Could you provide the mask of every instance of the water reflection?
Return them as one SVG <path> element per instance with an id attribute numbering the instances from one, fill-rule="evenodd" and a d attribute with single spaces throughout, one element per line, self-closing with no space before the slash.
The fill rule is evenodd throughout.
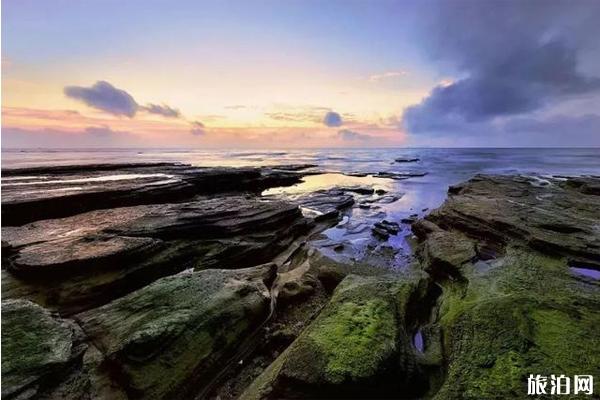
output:
<path id="1" fill-rule="evenodd" d="M 414 346 L 420 353 L 424 353 L 424 342 L 421 330 L 419 329 L 415 334 L 413 338 L 413 342 Z"/>
<path id="2" fill-rule="evenodd" d="M 571 272 L 575 273 L 574 274 L 582 276 L 596 280 L 600 280 L 600 271 L 595 269 L 579 267 L 570 267 Z"/>
<path id="3" fill-rule="evenodd" d="M 303 182 L 292 186 L 286 187 L 272 188 L 263 192 L 264 196 L 275 195 L 289 194 L 287 195 L 310 193 L 319 190 L 325 190 L 333 188 L 343 188 L 357 190 L 355 189 L 367 188 L 375 190 L 383 190 L 388 192 L 394 189 L 394 184 L 393 180 L 384 178 L 376 178 L 368 175 L 363 177 L 350 176 L 339 173 L 323 173 L 325 174 L 310 175 L 303 178 Z"/>

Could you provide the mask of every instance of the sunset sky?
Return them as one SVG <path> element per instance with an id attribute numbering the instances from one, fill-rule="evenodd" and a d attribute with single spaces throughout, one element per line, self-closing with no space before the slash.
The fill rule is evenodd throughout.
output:
<path id="1" fill-rule="evenodd" d="M 136 1 L 2 0 L 2 147 L 214 147 L 247 148 L 432 146 L 599 146 L 600 140 L 600 2 L 595 0 L 562 1 L 440 1 L 342 0 Z"/>

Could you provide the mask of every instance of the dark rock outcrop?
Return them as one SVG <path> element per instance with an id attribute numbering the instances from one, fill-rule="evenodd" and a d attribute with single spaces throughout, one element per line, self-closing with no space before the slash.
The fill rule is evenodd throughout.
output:
<path id="1" fill-rule="evenodd" d="M 353 205 L 355 201 L 353 196 L 340 189 L 332 189 L 328 190 L 321 190 L 303 195 L 294 200 L 298 204 L 304 209 L 310 213 L 313 213 L 316 220 L 320 220 L 339 217 L 341 211 Z"/>
<path id="2" fill-rule="evenodd" d="M 396 158 L 394 161 L 398 163 L 409 163 L 421 161 L 420 160 L 419 158 L 401 157 L 400 158 Z"/>
<path id="3" fill-rule="evenodd" d="M 375 177 L 392 179 L 397 180 L 404 180 L 413 177 L 422 177 L 427 175 L 427 172 L 393 172 L 381 171 L 376 174 L 374 174 Z"/>
<path id="4" fill-rule="evenodd" d="M 372 233 L 379 238 L 384 240 L 388 239 L 390 235 L 397 235 L 401 229 L 397 223 L 385 220 L 382 221 L 375 223 L 372 229 Z"/>
<path id="5" fill-rule="evenodd" d="M 3 282 L 3 297 L 24 296 L 65 313 L 77 312 L 104 303 L 145 285 L 160 277 L 172 274 L 187 268 L 211 268 L 246 267 L 267 262 L 284 249 L 299 235 L 307 231 L 311 226 L 296 206 L 278 201 L 262 201 L 256 197 L 227 196 L 219 198 L 197 197 L 194 202 L 127 207 L 95 211 L 61 219 L 40 221 L 19 227 L 4 227 L 2 231 L 3 241 L 3 263 L 12 275 L 5 275 Z"/>
<path id="6" fill-rule="evenodd" d="M 563 182 L 555 181 L 551 186 L 535 186 L 535 180 L 523 177 L 489 176 L 480 175 L 461 185 L 455 186 L 449 189 L 449 198 L 440 209 L 432 211 L 426 219 L 445 229 L 455 229 L 482 240 L 503 243 L 513 242 L 528 246 L 547 254 L 566 257 L 584 263 L 600 264 L 600 237 L 597 228 L 600 205 L 600 195 L 584 194 L 579 190 L 582 186 L 569 181 Z M 593 180 L 589 177 L 587 185 L 593 186 Z"/>
<path id="7" fill-rule="evenodd" d="M 6 226 L 16 226 L 43 219 L 67 217 L 80 213 L 101 209 L 110 209 L 119 207 L 184 201 L 196 195 L 229 192 L 247 192 L 258 193 L 267 188 L 275 186 L 291 185 L 300 181 L 303 172 L 296 172 L 297 167 L 290 170 L 265 168 L 206 168 L 177 164 L 160 163 L 158 164 L 123 164 L 33 168 L 9 170 L 3 171 L 4 176 L 20 179 L 3 182 L 2 223 Z"/>
<path id="8" fill-rule="evenodd" d="M 442 291 L 430 322 L 424 324 L 425 352 L 438 351 L 446 366 L 445 376 L 431 393 L 435 399 L 519 398 L 525 397 L 527 376 L 531 373 L 575 375 L 584 370 L 593 375 L 600 375 L 600 335 L 597 327 L 600 322 L 600 287 L 597 281 L 584 279 L 572 273 L 569 268 L 575 260 L 589 268 L 600 269 L 600 232 L 598 228 L 600 197 L 581 189 L 582 185 L 556 181 L 541 186 L 528 177 L 478 176 L 465 183 L 452 187 L 444 205 L 413 225 L 413 230 L 420 240 L 417 253 L 424 268 Z"/>

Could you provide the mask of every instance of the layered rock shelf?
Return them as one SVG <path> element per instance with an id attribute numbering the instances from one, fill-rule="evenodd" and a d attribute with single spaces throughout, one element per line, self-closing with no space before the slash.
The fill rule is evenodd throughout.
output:
<path id="1" fill-rule="evenodd" d="M 342 187 L 296 196 L 293 200 L 260 195 L 267 188 L 298 183 L 314 166 L 298 165 L 257 168 L 196 168 L 184 164 L 114 164 L 40 168 L 3 171 L 3 180 L 2 226 L 2 397 L 8 399 L 171 399 L 390 398 L 477 399 L 526 397 L 526 377 L 531 373 L 600 376 L 600 284 L 595 274 L 600 270 L 600 179 L 591 177 L 538 179 L 520 176 L 478 176 L 449 188 L 447 201 L 422 219 L 415 215 L 403 222 L 384 219 L 364 231 L 365 239 L 380 243 L 412 229 L 414 256 L 400 269 L 365 261 L 346 262 L 328 257 L 317 244 L 322 230 L 335 225 L 352 206 L 363 212 L 366 200 L 358 198 L 375 194 L 372 188 Z"/>
<path id="2" fill-rule="evenodd" d="M 158 164 L 109 164 L 78 166 L 27 168 L 23 169 L 3 170 L 3 176 L 12 179 L 9 183 L 3 183 L 2 219 L 3 225 L 21 225 L 41 219 L 64 217 L 99 209 L 110 209 L 118 207 L 183 201 L 196 195 L 229 192 L 247 192 L 258 193 L 267 188 L 275 186 L 290 185 L 299 182 L 302 175 L 301 170 L 312 167 L 312 165 L 295 165 L 288 168 L 283 167 L 263 168 L 205 168 L 173 163 L 160 163 Z"/>

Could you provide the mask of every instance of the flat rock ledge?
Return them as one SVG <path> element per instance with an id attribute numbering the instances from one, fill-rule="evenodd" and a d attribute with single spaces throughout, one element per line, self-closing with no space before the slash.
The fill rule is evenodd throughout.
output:
<path id="1" fill-rule="evenodd" d="M 8 226 L 16 226 L 47 218 L 60 218 L 95 210 L 149 204 L 181 202 L 198 195 L 232 192 L 258 193 L 270 187 L 291 185 L 299 182 L 304 172 L 311 165 L 296 165 L 287 170 L 285 166 L 256 168 L 219 168 L 197 167 L 174 163 L 108 164 L 76 166 L 28 168 L 3 170 L 2 224 Z"/>
<path id="2" fill-rule="evenodd" d="M 64 218 L 39 221 L 18 227 L 6 227 L 2 228 L 3 246 L 3 265 L 7 270 L 3 277 L 3 297 L 26 297 L 67 315 L 105 303 L 162 277 L 187 269 L 246 267 L 267 262 L 289 246 L 294 239 L 311 228 L 312 222 L 304 218 L 297 206 L 278 201 L 264 201 L 256 197 L 234 196 L 198 197 L 192 202 L 138 206 L 94 211 Z"/>

